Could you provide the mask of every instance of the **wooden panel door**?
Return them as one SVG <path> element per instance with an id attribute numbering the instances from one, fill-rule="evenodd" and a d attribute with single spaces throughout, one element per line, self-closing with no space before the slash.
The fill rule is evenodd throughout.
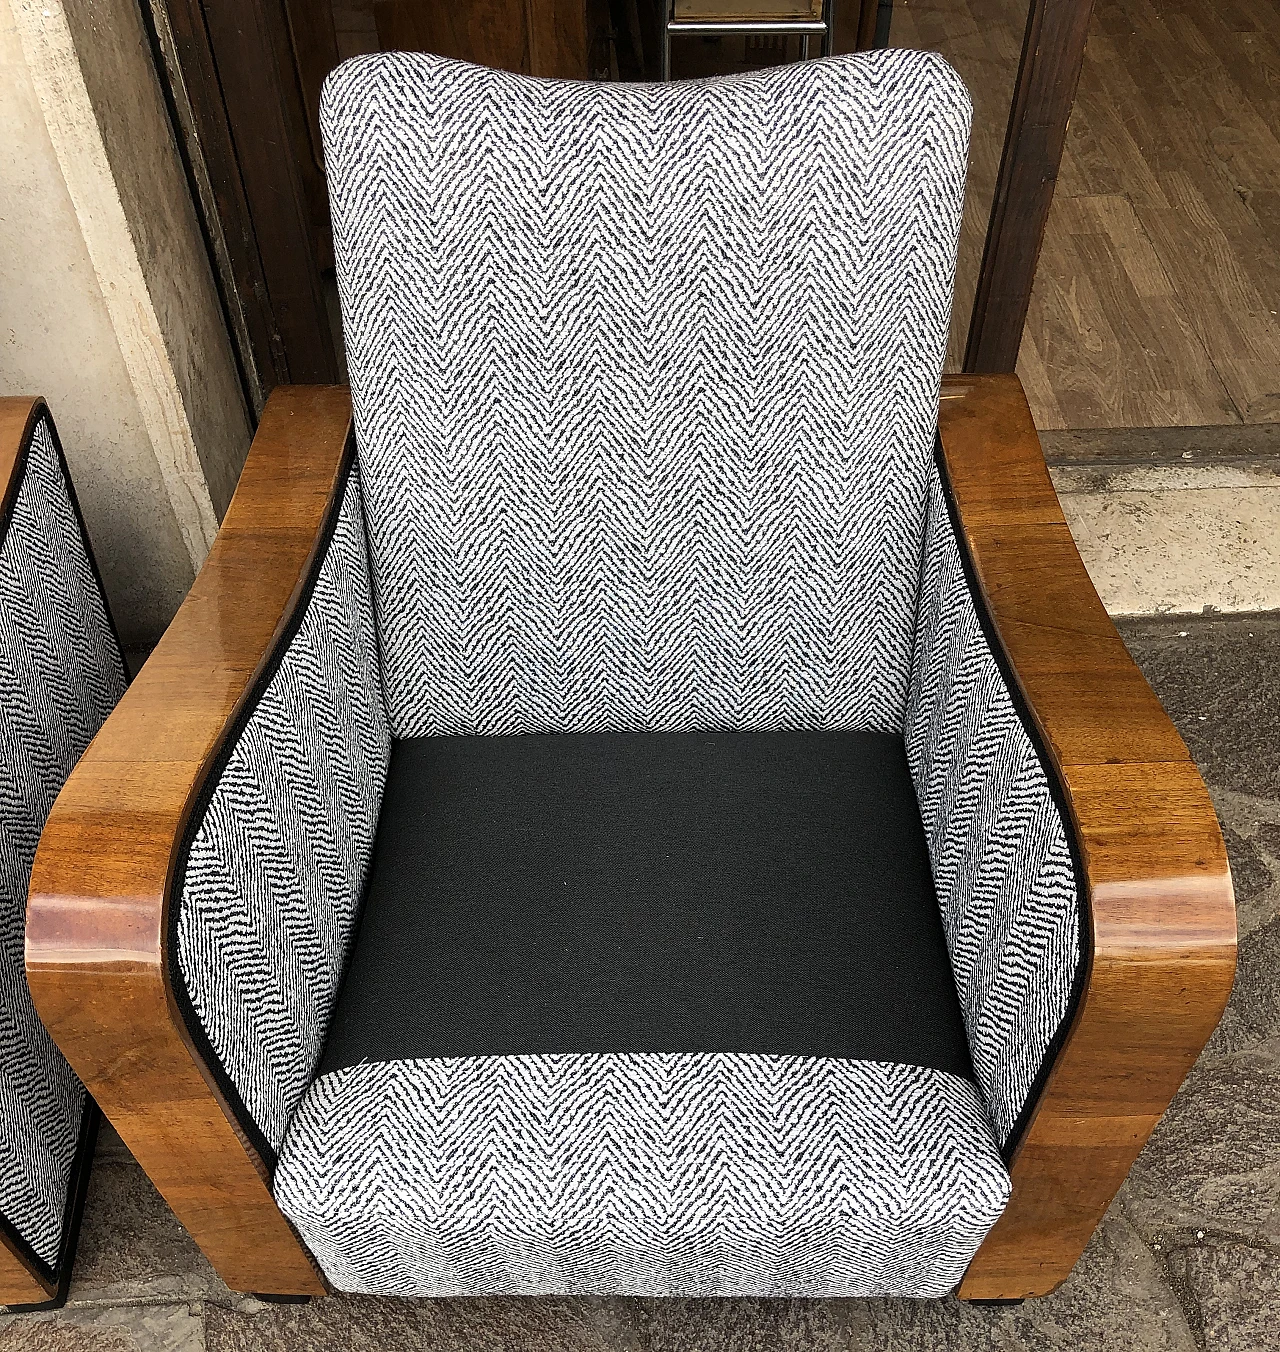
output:
<path id="1" fill-rule="evenodd" d="M 585 79 L 610 74 L 608 0 L 379 0 L 374 9 L 382 50 L 426 51 L 525 74 L 566 79 Z"/>

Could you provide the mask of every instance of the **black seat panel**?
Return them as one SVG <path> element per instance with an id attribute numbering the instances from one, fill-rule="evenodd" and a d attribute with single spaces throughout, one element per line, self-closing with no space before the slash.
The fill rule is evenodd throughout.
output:
<path id="1" fill-rule="evenodd" d="M 646 1051 L 760 1052 L 892 1061 L 973 1075 L 932 882 L 925 841 L 900 737 L 873 732 L 753 732 L 749 733 L 626 733 L 416 738 L 394 744 L 361 926 L 328 1036 L 321 1074 L 367 1060 L 569 1052 Z"/>

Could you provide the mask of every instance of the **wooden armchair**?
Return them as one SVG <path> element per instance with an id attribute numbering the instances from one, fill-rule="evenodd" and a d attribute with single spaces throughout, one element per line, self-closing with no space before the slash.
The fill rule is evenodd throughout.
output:
<path id="1" fill-rule="evenodd" d="M 96 1134 L 97 1110 L 37 1017 L 25 977 L 23 961 L 24 918 L 31 865 L 48 812 L 69 771 L 124 689 L 126 672 L 50 413 L 42 399 L 0 397 L 0 1149 L 0 1305 L 43 1309 L 65 1301 Z"/>
<path id="2" fill-rule="evenodd" d="M 177 618 L 57 800 L 35 860 L 27 964 L 40 1015 L 127 1143 L 230 1287 L 264 1293 L 585 1293 L 1032 1296 L 1063 1280 L 1219 1016 L 1233 980 L 1235 915 L 1222 840 L 1201 778 L 1093 593 L 1060 511 L 1015 377 L 940 378 L 963 185 L 968 100 L 936 57 L 891 51 L 692 87 L 556 86 L 409 55 L 351 62 L 330 81 L 323 118 L 356 423 L 343 388 L 276 390 L 214 549 Z M 775 118 L 807 131 L 778 152 Z"/>

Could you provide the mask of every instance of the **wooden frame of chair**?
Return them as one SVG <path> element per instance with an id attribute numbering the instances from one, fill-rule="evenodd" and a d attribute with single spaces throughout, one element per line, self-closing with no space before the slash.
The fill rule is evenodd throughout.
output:
<path id="1" fill-rule="evenodd" d="M 1047 1293 L 1064 1279 L 1216 1023 L 1232 987 L 1235 949 L 1234 907 L 1223 840 L 1205 787 L 1183 743 L 1128 654 L 1088 579 L 1055 496 L 1021 387 L 1014 376 L 944 377 L 939 425 L 945 469 L 980 603 L 1058 775 L 1087 877 L 1089 958 L 1086 985 L 1069 1030 L 1012 1158 L 1013 1195 L 959 1287 L 964 1299 L 1014 1299 Z M 264 1164 L 246 1140 L 188 1035 L 170 988 L 164 940 L 174 858 L 206 773 L 304 594 L 352 447 L 348 393 L 341 387 L 281 387 L 271 399 L 221 532 L 199 577 L 164 638 L 67 783 L 50 817 L 35 863 L 29 909 L 26 962 L 40 1015 L 121 1136 L 230 1287 L 264 1293 L 317 1294 L 324 1282 L 272 1199 Z"/>

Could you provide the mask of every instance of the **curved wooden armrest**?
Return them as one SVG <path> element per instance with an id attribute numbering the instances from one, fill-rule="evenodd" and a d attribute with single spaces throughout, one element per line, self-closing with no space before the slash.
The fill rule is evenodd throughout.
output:
<path id="1" fill-rule="evenodd" d="M 270 1197 L 265 1166 L 244 1138 L 191 1040 L 170 988 L 166 955 L 167 912 L 175 854 L 211 763 L 285 633 L 316 563 L 324 526 L 336 510 L 342 474 L 352 451 L 349 396 L 345 387 L 283 387 L 272 394 L 214 548 L 167 632 L 66 783 L 51 813 L 36 856 L 28 908 L 27 971 L 37 1009 L 62 1051 L 150 1177 L 231 1288 L 262 1293 L 317 1294 L 324 1290 L 313 1264 Z"/>
<path id="2" fill-rule="evenodd" d="M 25 468 L 25 453 L 38 421 L 48 412 L 46 402 L 42 396 L 0 396 L 0 533 L 4 529 L 13 510 Z"/>
<path id="3" fill-rule="evenodd" d="M 958 1294 L 971 1299 L 1019 1298 L 1047 1293 L 1066 1278 L 1145 1142 L 1222 1015 L 1233 981 L 1236 939 L 1232 886 L 1222 836 L 1206 788 L 1183 742 L 1125 648 L 1085 572 L 1053 489 L 1021 386 L 1013 375 L 946 377 L 943 382 L 939 430 L 944 464 L 979 596 L 1062 786 L 1086 875 L 1088 958 L 1087 983 L 1067 1036 L 1012 1159 L 1013 1198 L 966 1273 Z"/>

